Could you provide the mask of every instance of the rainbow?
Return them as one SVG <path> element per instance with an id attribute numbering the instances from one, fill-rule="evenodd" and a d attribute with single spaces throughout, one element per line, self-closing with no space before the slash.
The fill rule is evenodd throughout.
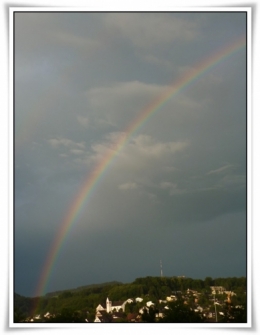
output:
<path id="1" fill-rule="evenodd" d="M 35 296 L 39 296 L 43 295 L 48 281 L 54 265 L 57 259 L 63 243 L 70 230 L 77 220 L 84 206 L 86 205 L 91 193 L 92 193 L 99 183 L 113 160 L 124 147 L 135 132 L 142 127 L 142 125 L 165 105 L 170 98 L 202 76 L 206 72 L 247 45 L 245 35 L 235 41 L 201 62 L 195 66 L 183 76 L 176 81 L 162 94 L 155 99 L 145 108 L 138 115 L 128 126 L 109 150 L 95 167 L 89 175 L 87 175 L 85 180 L 77 193 L 74 197 L 68 210 L 65 214 L 60 224 L 60 227 L 45 261 L 37 287 Z"/>

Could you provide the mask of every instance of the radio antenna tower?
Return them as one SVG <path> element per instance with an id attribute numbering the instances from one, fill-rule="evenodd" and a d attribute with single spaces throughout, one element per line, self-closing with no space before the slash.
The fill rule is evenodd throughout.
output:
<path id="1" fill-rule="evenodd" d="M 160 259 L 160 263 L 161 275 L 161 279 L 163 276 L 163 272 L 162 265 L 162 261 Z"/>

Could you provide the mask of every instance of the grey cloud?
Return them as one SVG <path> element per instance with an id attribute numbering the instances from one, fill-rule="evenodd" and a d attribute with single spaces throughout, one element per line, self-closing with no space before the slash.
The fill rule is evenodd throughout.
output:
<path id="1" fill-rule="evenodd" d="M 127 126 L 130 121 L 142 111 L 154 97 L 159 96 L 167 87 L 164 86 L 148 84 L 137 81 L 133 81 L 131 82 L 123 82 L 110 84 L 106 87 L 100 87 L 92 89 L 86 92 L 87 101 L 92 111 L 91 116 L 92 119 L 96 119 L 98 114 L 99 119 L 103 119 L 105 123 L 123 127 Z"/>
<path id="2" fill-rule="evenodd" d="M 228 164 L 226 165 L 221 167 L 217 169 L 209 171 L 207 174 L 209 175 L 213 174 L 217 174 L 222 173 L 222 172 L 227 170 L 228 169 L 232 168 L 232 165 Z"/>
<path id="3" fill-rule="evenodd" d="M 108 28 L 114 28 L 115 34 L 120 35 L 129 39 L 130 39 L 133 44 L 141 48 L 158 47 L 162 44 L 166 44 L 170 42 L 175 42 L 175 39 L 189 41 L 197 37 L 200 31 L 199 23 L 186 19 L 184 15 L 175 16 L 174 14 L 170 14 L 146 13 L 142 14 L 136 13 L 125 13 L 123 14 L 108 14 L 105 18 Z M 159 25 L 161 29 L 158 29 Z"/>
<path id="4" fill-rule="evenodd" d="M 117 187 L 122 190 L 130 190 L 137 189 L 138 187 L 137 183 L 133 182 L 127 182 L 123 184 L 121 184 Z"/>

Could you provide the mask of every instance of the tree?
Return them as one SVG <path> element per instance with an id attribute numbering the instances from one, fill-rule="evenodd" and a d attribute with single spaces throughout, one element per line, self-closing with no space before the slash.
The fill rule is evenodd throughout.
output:
<path id="1" fill-rule="evenodd" d="M 155 316 L 156 312 L 154 308 L 151 306 L 150 308 L 149 306 L 148 312 L 146 308 L 143 310 L 142 319 L 143 322 L 152 323 L 156 322 L 155 321 Z"/>
<path id="2" fill-rule="evenodd" d="M 25 318 L 25 315 L 24 314 L 19 308 L 15 307 L 14 310 L 14 323 L 16 323 L 23 322 Z"/>
<path id="3" fill-rule="evenodd" d="M 85 322 L 85 318 L 82 312 L 80 311 L 74 311 L 68 308 L 63 308 L 61 312 L 57 315 L 56 316 L 49 319 L 45 322 L 52 323 L 83 323 Z"/>
<path id="4" fill-rule="evenodd" d="M 214 282 L 212 278 L 210 277 L 206 277 L 204 281 L 205 287 L 208 288 L 209 288 L 209 287 L 214 285 Z"/>
<path id="5" fill-rule="evenodd" d="M 245 304 L 238 306 L 234 306 L 233 304 L 229 304 L 227 303 L 224 308 L 223 311 L 224 315 L 221 317 L 220 322 L 235 323 L 246 323 L 247 321 L 247 309 L 246 304 Z"/>
<path id="6" fill-rule="evenodd" d="M 200 306 L 204 308 L 207 307 L 208 307 L 209 303 L 208 296 L 204 293 L 203 293 L 199 295 L 199 299 L 198 302 Z"/>
<path id="7" fill-rule="evenodd" d="M 165 309 L 164 315 L 165 315 L 160 321 L 160 322 L 171 323 L 200 323 L 204 322 L 204 320 L 202 316 L 196 312 L 192 310 L 189 306 L 185 305 L 183 301 L 178 301 L 174 302 L 170 302 L 168 306 L 169 306 L 169 309 Z"/>

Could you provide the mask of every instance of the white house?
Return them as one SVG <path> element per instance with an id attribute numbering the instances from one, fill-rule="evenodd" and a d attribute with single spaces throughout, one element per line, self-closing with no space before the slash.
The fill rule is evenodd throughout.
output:
<path id="1" fill-rule="evenodd" d="M 104 305 L 99 304 L 96 308 L 96 312 L 107 310 L 106 309 L 105 303 Z"/>
<path id="2" fill-rule="evenodd" d="M 133 303 L 134 302 L 133 299 L 130 298 L 126 300 L 125 303 Z"/>
<path id="3" fill-rule="evenodd" d="M 175 295 L 171 295 L 171 296 L 166 297 L 166 300 L 169 301 L 176 301 L 177 299 Z"/>
<path id="4" fill-rule="evenodd" d="M 145 306 L 139 309 L 139 313 L 141 314 L 145 313 L 144 312 L 145 309 L 148 313 L 149 310 L 148 307 Z"/>
<path id="5" fill-rule="evenodd" d="M 160 298 L 159 302 L 160 304 L 163 303 L 167 303 L 167 301 L 165 300 L 161 300 Z"/>
<path id="6" fill-rule="evenodd" d="M 155 317 L 158 318 L 163 318 L 165 316 L 164 312 L 164 308 L 161 308 L 161 310 L 160 308 L 158 312 L 156 312 Z"/>
<path id="7" fill-rule="evenodd" d="M 96 316 L 94 322 L 95 323 L 104 323 L 104 322 L 106 323 L 111 322 L 111 319 L 107 318 L 109 317 L 105 315 L 100 315 L 102 316 Z"/>
<path id="8" fill-rule="evenodd" d="M 203 312 L 203 308 L 201 306 L 197 306 L 196 309 L 194 309 L 195 312 L 199 312 L 202 313 Z"/>
<path id="9" fill-rule="evenodd" d="M 138 302 L 142 302 L 143 300 L 143 298 L 138 297 L 134 299 L 136 300 L 134 301 Z"/>
<path id="10" fill-rule="evenodd" d="M 212 294 L 223 294 L 226 289 L 222 286 L 210 286 L 211 290 L 212 290 Z"/>
<path id="11" fill-rule="evenodd" d="M 149 301 L 146 303 L 147 307 L 149 307 L 155 304 L 151 301 Z"/>

